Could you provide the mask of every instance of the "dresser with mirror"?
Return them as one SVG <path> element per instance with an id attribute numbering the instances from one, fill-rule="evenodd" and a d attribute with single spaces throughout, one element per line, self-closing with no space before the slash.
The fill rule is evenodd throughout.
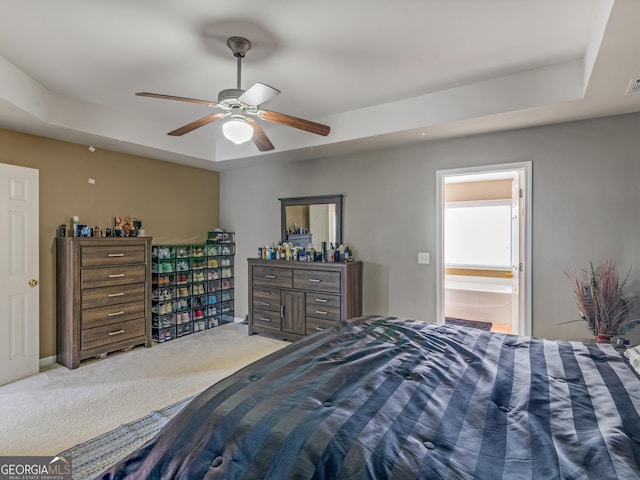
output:
<path id="1" fill-rule="evenodd" d="M 346 262 L 307 262 L 250 258 L 248 262 L 249 302 L 249 334 L 256 333 L 276 338 L 294 341 L 316 332 L 330 328 L 340 321 L 362 315 L 362 261 Z M 288 198 L 281 198 L 281 241 L 304 248 L 309 244 L 319 247 L 325 242 L 337 246 L 342 244 L 342 195 L 328 195 Z"/>

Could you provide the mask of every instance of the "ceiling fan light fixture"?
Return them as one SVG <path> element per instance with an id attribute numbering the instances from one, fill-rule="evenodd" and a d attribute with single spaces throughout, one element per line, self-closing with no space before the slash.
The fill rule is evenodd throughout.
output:
<path id="1" fill-rule="evenodd" d="M 252 139 L 253 135 L 253 128 L 244 119 L 236 118 L 231 118 L 223 124 L 222 130 L 225 137 L 229 140 L 236 144 L 242 144 Z"/>

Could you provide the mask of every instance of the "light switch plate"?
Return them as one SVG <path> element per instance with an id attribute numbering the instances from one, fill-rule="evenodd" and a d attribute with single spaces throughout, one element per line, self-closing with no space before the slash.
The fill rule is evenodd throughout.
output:
<path id="1" fill-rule="evenodd" d="M 430 263 L 429 254 L 428 252 L 419 252 L 418 255 L 418 263 L 421 264 L 428 264 Z"/>

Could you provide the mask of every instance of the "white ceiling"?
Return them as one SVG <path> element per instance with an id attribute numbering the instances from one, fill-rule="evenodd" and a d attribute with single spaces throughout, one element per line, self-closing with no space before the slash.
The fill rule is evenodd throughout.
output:
<path id="1" fill-rule="evenodd" d="M 640 76 L 639 0 L 219 0 L 214 2 L 201 0 L 0 0 L 0 127 L 33 134 L 215 170 L 221 170 L 279 160 L 306 159 L 429 140 L 640 111 L 640 94 L 625 95 L 631 80 Z M 144 91 L 216 101 L 219 90 L 236 87 L 236 61 L 226 44 L 228 36 L 246 36 L 253 44 L 242 64 L 242 88 L 259 81 L 276 87 L 283 93 L 261 107 L 330 125 L 331 133 L 326 137 L 261 121 L 276 150 L 260 154 L 252 143 L 236 146 L 222 137 L 219 121 L 178 138 L 165 133 L 215 111 L 204 105 L 133 96 L 135 92 Z"/>

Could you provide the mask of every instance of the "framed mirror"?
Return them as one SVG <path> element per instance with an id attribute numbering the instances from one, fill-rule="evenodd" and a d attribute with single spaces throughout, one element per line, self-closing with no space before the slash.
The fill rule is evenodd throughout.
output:
<path id="1" fill-rule="evenodd" d="M 291 242 L 295 246 L 305 247 L 310 243 L 319 249 L 323 241 L 338 245 L 342 244 L 342 195 L 327 195 L 323 196 L 314 196 L 287 198 L 279 199 L 281 203 L 281 236 L 282 242 Z"/>

